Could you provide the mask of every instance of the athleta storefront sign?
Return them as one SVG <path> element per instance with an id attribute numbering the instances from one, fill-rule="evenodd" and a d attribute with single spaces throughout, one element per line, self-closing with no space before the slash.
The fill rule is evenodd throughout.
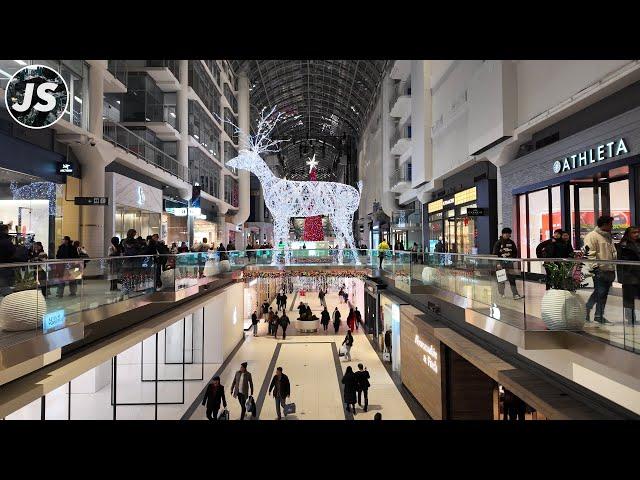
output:
<path id="1" fill-rule="evenodd" d="M 602 161 L 630 152 L 623 138 L 619 139 L 598 145 L 589 149 L 566 157 L 560 160 L 556 160 L 553 164 L 553 169 L 554 173 L 561 173 Z"/>

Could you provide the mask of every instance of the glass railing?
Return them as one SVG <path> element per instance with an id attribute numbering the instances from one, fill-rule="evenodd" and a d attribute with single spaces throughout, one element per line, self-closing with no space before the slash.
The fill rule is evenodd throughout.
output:
<path id="1" fill-rule="evenodd" d="M 584 258 L 556 259 L 505 259 L 492 256 L 456 254 L 450 253 L 426 253 L 416 258 L 412 257 L 408 281 L 410 285 L 429 285 L 446 296 L 452 294 L 467 300 L 466 307 L 492 319 L 526 331 L 566 330 L 586 333 L 618 346 L 635 351 L 640 351 L 640 314 L 637 310 L 634 286 L 629 284 L 640 271 L 640 263 L 634 262 L 593 260 Z M 396 277 L 396 282 L 404 281 Z"/>
<path id="2" fill-rule="evenodd" d="M 109 72 L 111 72 L 116 79 L 120 81 L 123 85 L 127 86 L 127 68 L 125 60 L 108 60 L 108 64 L 107 68 Z"/>
<path id="3" fill-rule="evenodd" d="M 163 120 L 174 128 L 178 129 L 177 128 L 177 122 L 176 105 L 164 105 L 163 108 Z"/>
<path id="4" fill-rule="evenodd" d="M 104 139 L 140 158 L 183 180 L 188 181 L 188 175 L 187 168 L 175 159 L 153 145 L 122 125 L 114 122 L 105 121 L 103 129 Z"/>

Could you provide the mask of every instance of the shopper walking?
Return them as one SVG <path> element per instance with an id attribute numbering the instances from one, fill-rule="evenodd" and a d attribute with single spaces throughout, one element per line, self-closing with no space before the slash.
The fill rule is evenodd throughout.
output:
<path id="1" fill-rule="evenodd" d="M 356 319 L 356 329 L 358 329 L 358 325 L 362 326 L 364 331 L 364 325 L 362 321 L 362 318 L 361 313 L 358 309 L 358 307 L 355 307 L 355 312 L 354 312 Z"/>
<path id="2" fill-rule="evenodd" d="M 358 405 L 363 407 L 364 412 L 368 412 L 368 388 L 371 386 L 369 381 L 370 375 L 366 368 L 362 363 L 358 363 L 358 370 L 355 374 L 356 378 L 356 385 Z M 364 396 L 364 407 L 362 404 L 362 396 Z"/>
<path id="3" fill-rule="evenodd" d="M 347 323 L 348 327 L 351 331 L 355 331 L 356 323 L 356 319 L 354 311 L 353 307 L 352 309 L 351 307 L 348 315 L 347 318 Z"/>
<path id="4" fill-rule="evenodd" d="M 350 352 L 353 345 L 354 340 L 352 335 L 352 331 L 349 329 L 342 343 L 342 344 L 345 348 L 345 352 L 344 356 L 346 361 L 351 361 L 351 357 Z"/>
<path id="5" fill-rule="evenodd" d="M 501 258 L 517 258 L 517 247 L 515 243 L 511 238 L 512 230 L 507 227 L 502 229 L 501 236 L 494 245 L 493 250 L 493 254 Z M 514 262 L 497 263 L 496 270 L 497 271 L 504 269 L 513 295 L 514 300 L 523 298 L 518 292 L 515 279 L 517 275 Z M 498 291 L 500 296 L 504 297 L 505 281 L 499 282 L 498 283 Z"/>
<path id="6" fill-rule="evenodd" d="M 284 409 L 286 398 L 290 396 L 290 385 L 289 378 L 283 372 L 282 367 L 278 367 L 274 376 L 270 384 L 268 392 L 269 394 L 273 391 L 277 415 L 277 419 L 281 421 L 281 407 Z"/>
<path id="7" fill-rule="evenodd" d="M 341 321 L 341 315 L 336 306 L 335 309 L 333 313 L 333 323 L 335 331 L 336 335 L 337 334 L 340 327 Z"/>
<path id="8" fill-rule="evenodd" d="M 321 313 L 321 323 L 325 332 L 327 331 L 329 323 L 330 323 L 330 315 L 327 309 L 326 305 L 325 305 L 323 310 Z"/>
<path id="9" fill-rule="evenodd" d="M 347 412 L 353 412 L 354 417 L 356 414 L 355 406 L 356 400 L 356 384 L 357 380 L 351 366 L 348 366 L 342 379 L 342 383 L 344 384 L 344 403 L 345 403 Z"/>
<path id="10" fill-rule="evenodd" d="M 277 316 L 274 311 L 272 307 L 269 308 L 268 319 L 268 331 L 269 335 L 270 335 L 274 334 L 274 330 L 276 325 Z"/>
<path id="11" fill-rule="evenodd" d="M 64 236 L 63 242 L 59 247 L 56 254 L 56 259 L 75 259 L 79 258 L 78 250 L 73 244 L 69 236 Z M 76 296 L 77 290 L 77 280 L 70 280 L 68 283 L 71 296 Z M 65 286 L 67 283 L 63 281 L 57 285 L 57 297 L 63 298 Z M 66 273 L 69 270 L 65 270 Z"/>
<path id="12" fill-rule="evenodd" d="M 610 325 L 613 324 L 604 317 L 605 309 L 609 291 L 615 278 L 615 265 L 608 263 L 590 263 L 589 268 L 593 274 L 594 290 L 586 304 L 587 311 L 586 316 L 586 321 L 590 322 L 590 313 L 595 303 L 596 308 L 594 319 L 597 323 Z M 587 258 L 591 260 L 615 260 L 617 257 L 617 253 L 613 243 L 611 232 L 613 224 L 613 217 L 605 215 L 597 219 L 597 227 L 585 236 L 584 241 L 585 249 L 587 252 Z"/>
<path id="13" fill-rule="evenodd" d="M 276 297 L 276 300 L 277 310 L 275 311 L 279 311 L 281 306 L 282 300 L 282 296 L 280 292 L 279 291 Z"/>
<path id="14" fill-rule="evenodd" d="M 261 307 L 262 309 L 262 316 L 265 321 L 267 321 L 268 317 L 269 310 L 270 306 L 266 298 Z"/>
<path id="15" fill-rule="evenodd" d="M 286 310 L 287 302 L 287 297 L 286 293 L 283 292 L 281 299 L 282 304 L 282 308 L 283 312 Z"/>
<path id="16" fill-rule="evenodd" d="M 385 239 L 383 239 L 380 243 L 377 248 L 378 249 L 379 265 L 379 269 L 383 268 L 382 267 L 383 260 L 387 252 L 390 248 L 389 245 Z"/>
<path id="17" fill-rule="evenodd" d="M 286 332 L 287 328 L 290 323 L 290 321 L 287 315 L 283 311 L 283 313 L 279 320 L 279 324 L 282 329 L 283 340 L 286 340 Z M 277 337 L 277 325 L 276 327 L 276 339 Z"/>
<path id="18" fill-rule="evenodd" d="M 618 265 L 618 281 L 622 283 L 623 301 L 623 318 L 631 325 L 635 325 L 636 321 L 635 308 L 635 300 L 640 298 L 640 266 L 625 264 L 623 265 Z M 627 228 L 621 240 L 617 246 L 618 250 L 618 259 L 626 261 L 640 262 L 640 229 L 634 226 Z"/>
<path id="19" fill-rule="evenodd" d="M 251 317 L 253 332 L 253 336 L 256 337 L 257 337 L 258 325 L 259 322 L 257 312 L 255 309 Z"/>
<path id="20" fill-rule="evenodd" d="M 239 401 L 241 408 L 241 415 L 240 420 L 244 420 L 246 412 L 246 402 L 250 394 L 252 397 L 254 389 L 251 374 L 247 369 L 247 362 L 242 362 L 240 368 L 235 374 L 231 389 L 231 394 Z"/>
<path id="21" fill-rule="evenodd" d="M 109 275 L 111 279 L 110 282 L 110 291 L 118 291 L 118 273 L 121 262 L 117 260 L 113 259 L 109 263 Z M 120 245 L 120 241 L 119 237 L 115 236 L 111 238 L 111 243 L 109 247 L 108 254 L 109 257 L 117 257 L 122 255 L 122 249 Z"/>
<path id="22" fill-rule="evenodd" d="M 228 407 L 224 393 L 224 388 L 220 383 L 220 376 L 216 376 L 212 378 L 212 383 L 207 386 L 206 392 L 201 405 L 206 405 L 206 415 L 209 420 L 217 420 L 221 402 L 225 408 Z"/>
<path id="23" fill-rule="evenodd" d="M 563 229 L 556 229 L 553 233 L 552 237 L 540 243 L 536 248 L 536 254 L 537 258 L 558 258 L 556 253 L 557 247 L 562 241 L 562 237 Z M 545 281 L 547 290 L 551 289 L 551 284 L 550 275 L 551 271 L 549 262 L 544 262 L 543 266 L 546 272 Z"/>
<path id="24" fill-rule="evenodd" d="M 325 307 L 326 309 L 326 301 L 325 299 L 326 293 L 323 289 L 321 286 L 318 295 L 321 306 Z"/>

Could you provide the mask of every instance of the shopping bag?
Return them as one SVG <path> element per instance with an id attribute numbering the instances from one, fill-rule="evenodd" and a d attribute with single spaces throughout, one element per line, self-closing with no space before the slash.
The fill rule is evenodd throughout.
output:
<path id="1" fill-rule="evenodd" d="M 339 352 L 339 356 L 343 356 L 346 355 L 347 351 L 347 347 L 346 345 L 342 345 Z"/>
<path id="2" fill-rule="evenodd" d="M 296 404 L 294 403 L 287 403 L 289 404 L 285 404 L 283 409 L 284 415 L 288 415 L 296 412 Z"/>
<path id="3" fill-rule="evenodd" d="M 391 360 L 390 352 L 383 352 L 383 361 L 385 361 L 390 362 Z"/>
<path id="4" fill-rule="evenodd" d="M 223 408 L 225 409 L 219 414 L 218 419 L 219 420 L 229 420 L 229 412 L 227 408 Z"/>
<path id="5" fill-rule="evenodd" d="M 246 401 L 245 404 L 245 409 L 250 412 L 252 411 L 252 402 L 254 402 L 253 397 L 251 396 L 249 396 Z"/>
<path id="6" fill-rule="evenodd" d="M 505 269 L 501 269 L 496 271 L 496 276 L 497 280 L 499 283 L 506 282 L 507 280 L 507 274 Z"/>

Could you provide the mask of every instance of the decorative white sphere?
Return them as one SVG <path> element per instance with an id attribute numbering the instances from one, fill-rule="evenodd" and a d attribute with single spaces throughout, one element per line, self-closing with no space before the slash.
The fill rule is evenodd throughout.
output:
<path id="1" fill-rule="evenodd" d="M 21 331 L 36 330 L 42 326 L 43 318 L 47 311 L 47 303 L 45 298 L 40 289 L 31 289 L 12 293 L 3 298 L 0 304 L 0 329 L 7 331 Z"/>
<path id="2" fill-rule="evenodd" d="M 586 307 L 582 299 L 576 293 L 565 290 L 549 289 L 544 295 L 541 302 L 541 313 L 542 319 L 549 330 L 582 330 L 586 316 Z"/>

